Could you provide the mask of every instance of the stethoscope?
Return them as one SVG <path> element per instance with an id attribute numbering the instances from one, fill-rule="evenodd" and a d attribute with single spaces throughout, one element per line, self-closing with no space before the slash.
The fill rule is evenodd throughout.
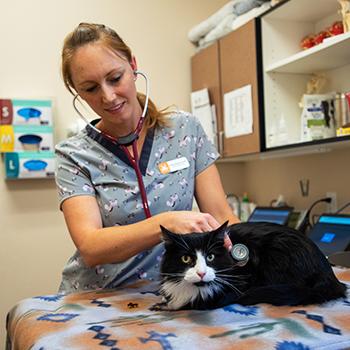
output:
<path id="1" fill-rule="evenodd" d="M 244 266 L 248 263 L 250 255 L 248 247 L 244 244 L 240 243 L 237 243 L 233 245 L 230 238 L 228 234 L 227 235 L 226 239 L 229 243 L 229 253 L 233 259 L 235 263 L 235 266 L 243 267 Z"/>
<path id="2" fill-rule="evenodd" d="M 145 79 L 146 87 L 146 95 L 145 102 L 142 114 L 134 131 L 124 136 L 116 138 L 111 136 L 100 130 L 87 120 L 83 114 L 79 111 L 76 105 L 76 101 L 79 96 L 77 93 L 73 99 L 73 106 L 79 117 L 86 123 L 88 136 L 99 143 L 108 141 L 108 143 L 118 147 L 122 150 L 127 157 L 136 174 L 141 196 L 142 204 L 146 218 L 151 217 L 151 214 L 148 203 L 145 187 L 143 182 L 142 175 L 139 164 L 139 157 L 137 147 L 137 143 L 146 115 L 148 106 L 149 94 L 149 82 L 145 73 L 135 70 L 134 75 L 140 74 Z M 133 157 L 127 147 L 132 145 Z"/>

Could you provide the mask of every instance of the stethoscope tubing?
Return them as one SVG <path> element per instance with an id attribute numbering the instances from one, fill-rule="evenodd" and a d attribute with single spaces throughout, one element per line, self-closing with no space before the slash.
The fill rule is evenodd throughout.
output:
<path id="1" fill-rule="evenodd" d="M 122 145 L 120 145 L 124 152 L 128 158 L 136 174 L 139 186 L 141 197 L 143 207 L 146 218 L 148 218 L 152 216 L 149 208 L 147 196 L 145 188 L 143 181 L 142 174 L 139 166 L 138 157 L 138 153 L 136 141 L 132 143 L 133 153 L 134 154 L 133 158 L 126 146 Z"/>

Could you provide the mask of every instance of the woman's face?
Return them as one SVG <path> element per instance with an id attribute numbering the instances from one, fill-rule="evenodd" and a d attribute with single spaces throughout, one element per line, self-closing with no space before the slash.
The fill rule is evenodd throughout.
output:
<path id="1" fill-rule="evenodd" d="M 77 50 L 72 58 L 71 67 L 72 80 L 76 91 L 102 119 L 98 126 L 104 131 L 115 136 L 123 136 L 134 130 L 140 117 L 142 112 L 141 107 L 137 99 L 137 95 L 134 70 L 136 66 L 135 62 L 130 63 L 107 47 L 100 43 L 94 43 L 85 45 Z"/>

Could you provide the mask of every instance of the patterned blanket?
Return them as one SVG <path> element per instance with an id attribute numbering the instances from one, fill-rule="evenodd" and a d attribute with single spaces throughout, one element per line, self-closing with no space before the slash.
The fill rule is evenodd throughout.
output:
<path id="1" fill-rule="evenodd" d="M 86 292 L 67 295 L 50 295 L 33 297 L 20 302 L 9 312 L 7 326 L 8 336 L 7 349 L 24 350 L 53 350 L 68 349 L 72 350 L 85 349 L 98 350 L 157 349 L 170 350 L 174 349 L 229 350 L 261 350 L 265 349 L 292 350 L 325 349 L 323 350 L 350 349 L 350 292 L 346 300 L 339 300 L 318 306 L 298 307 L 276 307 L 264 304 L 253 306 L 244 306 L 233 304 L 220 309 L 204 311 L 193 310 L 165 312 L 149 311 L 149 307 L 161 299 L 154 285 L 136 284 L 120 290 Z M 350 285 L 350 269 L 336 269 L 338 278 Z"/>

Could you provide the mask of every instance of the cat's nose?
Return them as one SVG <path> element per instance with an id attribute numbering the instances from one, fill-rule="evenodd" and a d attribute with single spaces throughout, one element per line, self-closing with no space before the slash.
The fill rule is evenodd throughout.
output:
<path id="1" fill-rule="evenodd" d="M 197 272 L 197 274 L 202 280 L 204 276 L 205 276 L 206 272 Z"/>

